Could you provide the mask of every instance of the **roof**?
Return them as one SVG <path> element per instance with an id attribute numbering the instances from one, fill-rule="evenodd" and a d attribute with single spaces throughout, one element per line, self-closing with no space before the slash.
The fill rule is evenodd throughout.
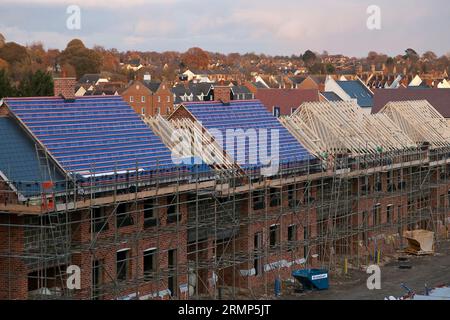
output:
<path id="1" fill-rule="evenodd" d="M 404 132 L 414 141 L 418 144 L 426 143 L 432 147 L 448 147 L 450 144 L 450 128 L 445 118 L 431 105 L 426 100 L 416 101 L 404 101 L 390 102 L 379 112 L 372 115 L 376 115 L 385 114 Z"/>
<path id="2" fill-rule="evenodd" d="M 78 83 L 83 84 L 95 84 L 100 78 L 100 74 L 84 74 L 78 81 Z"/>
<path id="3" fill-rule="evenodd" d="M 32 140 L 13 118 L 6 117 L 0 117 L 0 151 L 0 169 L 2 178 L 10 181 L 19 193 L 26 197 L 41 194 L 40 182 L 52 180 L 55 181 L 64 181 L 63 175 L 57 171 L 55 166 L 51 164 L 50 170 L 41 170 L 41 168 L 37 154 L 38 154 L 35 144 Z M 50 173 L 53 176 L 49 177 Z"/>
<path id="4" fill-rule="evenodd" d="M 139 58 L 135 58 L 137 59 L 133 59 L 129 60 L 128 64 L 132 66 L 139 66 L 141 63 Z"/>
<path id="5" fill-rule="evenodd" d="M 228 104 L 224 104 L 219 102 L 186 103 L 182 105 L 209 131 L 214 130 L 214 133 L 220 133 L 222 137 L 215 136 L 218 143 L 242 168 L 247 169 L 254 167 L 264 166 L 264 154 L 268 154 L 268 157 L 274 156 L 271 151 L 275 152 L 274 148 L 279 147 L 278 157 L 280 163 L 296 162 L 308 160 L 314 158 L 280 123 L 277 119 L 271 115 L 259 100 L 248 100 L 246 101 L 233 101 Z M 239 143 L 233 143 L 233 145 L 228 145 L 227 140 L 234 138 L 226 135 L 235 134 L 237 129 L 249 133 L 254 132 L 255 137 L 258 141 L 255 157 L 258 159 L 250 159 L 249 143 L 245 143 L 245 159 L 242 151 L 238 153 Z M 256 137 L 265 132 L 260 129 L 267 130 L 264 136 L 267 140 L 267 148 L 263 147 L 261 138 Z M 279 135 L 278 145 L 272 137 L 277 131 Z"/>
<path id="6" fill-rule="evenodd" d="M 298 108 L 302 103 L 306 102 L 310 102 L 319 101 L 319 91 L 312 89 L 259 89 L 256 94 L 255 98 L 260 100 L 266 107 L 271 113 L 274 106 L 281 108 L 280 109 L 281 115 L 287 115 L 291 114 L 291 108 Z"/>
<path id="7" fill-rule="evenodd" d="M 242 85 L 237 85 L 239 86 L 235 86 L 231 87 L 233 94 L 251 94 L 250 90 L 247 87 Z"/>
<path id="8" fill-rule="evenodd" d="M 351 98 L 356 99 L 359 106 L 362 107 L 373 107 L 373 95 L 370 91 L 361 81 L 357 80 L 350 81 L 335 81 Z"/>
<path id="9" fill-rule="evenodd" d="M 289 78 L 294 84 L 298 85 L 302 83 L 307 77 L 305 76 L 294 76 Z"/>
<path id="10" fill-rule="evenodd" d="M 268 87 L 261 82 L 259 81 L 255 82 L 252 82 L 252 83 L 256 88 L 261 89 L 267 89 Z"/>
<path id="11" fill-rule="evenodd" d="M 378 113 L 388 102 L 417 100 L 426 100 L 445 118 L 450 118 L 450 89 L 440 89 L 436 88 L 420 89 L 411 89 L 383 89 L 375 90 L 374 97 L 374 106 L 372 110 L 373 113 Z"/>
<path id="12" fill-rule="evenodd" d="M 329 91 L 327 92 L 323 92 L 321 93 L 328 101 L 333 102 L 339 101 L 343 101 L 336 93 Z"/>
<path id="13" fill-rule="evenodd" d="M 56 97 L 30 98 L 9 98 L 4 101 L 9 108 L 21 121 L 29 132 L 45 146 L 49 152 L 65 171 L 71 174 L 90 175 L 111 175 L 127 170 L 152 171 L 173 166 L 170 151 L 120 96 L 94 96 L 76 98 L 74 102 L 65 102 L 62 98 Z"/>
<path id="14" fill-rule="evenodd" d="M 297 139 L 312 152 L 318 156 L 328 159 L 329 155 L 344 154 L 358 155 L 377 154 L 381 151 L 387 152 L 391 151 L 402 150 L 407 147 L 415 147 L 414 142 L 403 132 L 384 114 L 373 115 L 365 113 L 354 100 L 339 102 L 311 102 L 305 103 L 294 113 L 290 116 L 279 119 Z"/>
<path id="15" fill-rule="evenodd" d="M 183 84 L 179 84 L 171 88 L 172 93 L 176 95 L 174 103 L 179 104 L 183 102 L 182 98 L 180 97 L 186 95 L 188 96 L 193 95 L 193 101 L 200 101 L 198 97 L 202 94 L 205 96 L 208 95 L 208 94 L 213 86 L 213 84 L 209 83 L 189 83 L 187 87 Z"/>
<path id="16" fill-rule="evenodd" d="M 310 79 L 314 80 L 317 84 L 325 84 L 327 77 L 327 75 L 309 75 Z"/>

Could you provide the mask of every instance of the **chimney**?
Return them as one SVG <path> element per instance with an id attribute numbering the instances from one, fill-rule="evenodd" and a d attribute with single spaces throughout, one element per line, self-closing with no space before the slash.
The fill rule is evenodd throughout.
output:
<path id="1" fill-rule="evenodd" d="M 216 101 L 220 101 L 224 103 L 229 103 L 231 100 L 231 88 L 228 86 L 214 86 L 214 100 Z"/>
<path id="2" fill-rule="evenodd" d="M 65 99 L 66 100 L 74 100 L 75 98 L 75 94 L 76 78 L 69 78 L 65 77 L 63 78 L 54 78 L 54 96 L 59 96 Z"/>

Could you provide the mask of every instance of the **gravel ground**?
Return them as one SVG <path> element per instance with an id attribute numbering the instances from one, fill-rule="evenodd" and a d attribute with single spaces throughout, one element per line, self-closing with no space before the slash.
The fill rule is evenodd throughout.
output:
<path id="1" fill-rule="evenodd" d="M 450 242 L 441 243 L 434 256 L 407 256 L 408 262 L 402 262 L 395 259 L 385 265 L 380 267 L 381 271 L 381 290 L 368 290 L 366 284 L 367 279 L 370 275 L 358 270 L 350 270 L 349 275 L 344 277 L 330 277 L 330 289 L 325 291 L 318 291 L 281 296 L 281 299 L 298 300 L 381 300 L 388 296 L 393 296 L 398 297 L 403 296 L 406 292 L 401 286 L 402 283 L 418 293 L 424 293 L 426 283 L 430 288 L 436 286 L 446 284 L 450 285 Z M 400 269 L 398 265 L 407 263 L 412 269 Z"/>

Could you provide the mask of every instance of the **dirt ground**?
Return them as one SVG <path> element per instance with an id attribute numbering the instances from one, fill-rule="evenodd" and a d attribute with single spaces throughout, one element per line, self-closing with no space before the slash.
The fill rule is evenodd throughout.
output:
<path id="1" fill-rule="evenodd" d="M 302 293 L 295 293 L 288 295 L 284 295 L 279 299 L 300 300 L 381 300 L 389 296 L 393 296 L 398 297 L 402 296 L 407 292 L 401 286 L 402 282 L 409 288 L 421 294 L 425 291 L 425 283 L 429 288 L 445 284 L 450 285 L 450 242 L 446 242 L 439 245 L 434 256 L 414 256 L 401 254 L 402 257 L 407 257 L 408 261 L 399 261 L 395 259 L 385 265 L 380 267 L 381 271 L 381 290 L 369 290 L 366 285 L 367 279 L 370 275 L 361 270 L 349 270 L 349 275 L 341 277 L 336 277 L 330 276 L 330 289 L 323 291 L 318 291 Z M 399 268 L 399 264 L 406 264 L 411 266 L 411 269 L 403 269 Z"/>

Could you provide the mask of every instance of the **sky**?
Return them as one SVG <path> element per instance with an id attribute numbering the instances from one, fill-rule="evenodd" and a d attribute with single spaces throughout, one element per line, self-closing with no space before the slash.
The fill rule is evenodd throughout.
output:
<path id="1" fill-rule="evenodd" d="M 400 54 L 410 47 L 421 53 L 430 50 L 440 55 L 450 52 L 450 2 L 446 0 L 251 0 L 0 0 L 0 31 L 7 40 L 25 44 L 41 41 L 47 48 L 63 49 L 72 38 L 79 38 L 89 47 L 99 45 L 120 50 L 165 51 L 185 51 L 191 47 L 197 46 L 209 51 L 226 53 L 237 52 L 242 53 L 251 52 L 275 55 L 297 55 L 309 49 L 320 53 L 325 50 L 332 54 L 344 54 L 349 56 L 364 57 L 371 50 L 392 55 Z M 71 5 L 77 5 L 80 10 L 80 29 L 67 29 L 67 20 L 71 18 L 66 9 Z M 380 8 L 380 29 L 370 30 L 367 26 L 367 21 L 373 14 L 366 11 L 371 4 Z"/>

